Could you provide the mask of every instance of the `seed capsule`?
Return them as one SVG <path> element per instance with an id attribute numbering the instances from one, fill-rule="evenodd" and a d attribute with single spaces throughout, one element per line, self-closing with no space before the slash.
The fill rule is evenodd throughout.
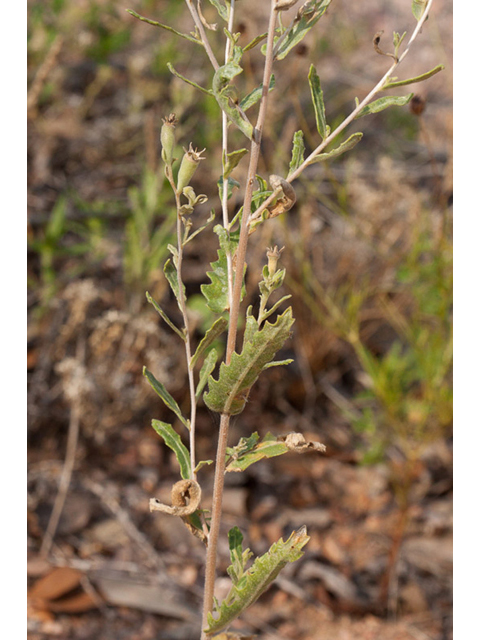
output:
<path id="1" fill-rule="evenodd" d="M 190 143 L 188 151 L 184 149 L 185 152 L 181 162 L 177 180 L 177 191 L 181 193 L 186 186 L 188 186 L 199 164 L 200 160 L 205 159 L 200 156 L 206 150 L 199 151 L 196 149 L 194 150 L 191 143 Z"/>
<path id="2" fill-rule="evenodd" d="M 171 114 L 162 120 L 164 123 L 162 127 L 160 136 L 162 148 L 162 159 L 167 165 L 171 166 L 173 159 L 173 154 L 175 143 L 175 128 L 177 121 L 175 114 Z"/>

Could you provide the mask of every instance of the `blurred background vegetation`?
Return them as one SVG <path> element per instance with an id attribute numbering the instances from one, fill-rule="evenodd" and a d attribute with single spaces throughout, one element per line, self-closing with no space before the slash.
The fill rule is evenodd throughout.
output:
<path id="1" fill-rule="evenodd" d="M 175 317 L 176 312 L 161 272 L 174 233 L 175 213 L 159 160 L 160 119 L 174 110 L 178 118 L 178 155 L 189 142 L 208 151 L 194 179 L 196 191 L 210 196 L 201 214 L 206 217 L 213 207 L 220 219 L 217 183 L 220 175 L 221 130 L 216 100 L 199 92 L 168 72 L 167 62 L 202 86 L 209 86 L 213 72 L 198 48 L 170 33 L 137 21 L 124 10 L 128 8 L 189 33 L 193 27 L 183 1 L 132 0 L 126 5 L 113 0 L 37 0 L 29 2 L 28 43 L 28 338 L 30 463 L 63 458 L 71 405 L 72 370 L 79 371 L 88 391 L 82 398 L 78 467 L 108 470 L 109 477 L 136 477 L 148 493 L 176 472 L 164 451 L 161 464 L 138 451 L 130 458 L 132 442 L 148 433 L 150 419 L 164 417 L 140 375 L 146 364 L 181 403 L 189 404 L 183 353 L 145 300 L 146 289 Z M 234 429 L 241 436 L 254 429 L 282 433 L 294 429 L 312 433 L 326 444 L 330 457 L 362 464 L 386 464 L 397 504 L 406 509 L 432 442 L 450 446 L 452 419 L 452 187 L 451 176 L 452 148 L 451 6 L 446 0 L 438 0 L 424 31 L 400 69 L 403 78 L 417 75 L 442 62 L 446 70 L 415 88 L 426 109 L 419 115 L 406 108 L 393 108 L 365 119 L 345 133 L 364 130 L 363 141 L 354 151 L 327 165 L 312 165 L 295 185 L 298 203 L 291 212 L 263 226 L 250 238 L 247 304 L 257 302 L 257 284 L 267 245 L 286 246 L 281 259 L 287 270 L 286 293 L 292 293 L 296 327 L 289 348 L 296 362 L 286 370 L 271 369 L 253 390 L 250 405 Z M 337 125 L 386 70 L 389 61 L 373 52 L 372 36 L 383 28 L 385 44 L 393 31 L 413 30 L 410 1 L 353 2 L 336 0 L 311 34 L 284 63 L 277 63 L 260 165 L 261 176 L 287 173 L 294 131 L 303 128 L 308 149 L 316 147 L 314 115 L 306 77 L 313 62 L 321 78 L 329 122 Z M 200 243 L 189 243 L 184 274 L 198 338 L 210 320 L 199 293 L 208 263 L 216 258 L 216 235 L 205 232 Z M 259 2 L 238 1 L 240 43 L 248 43 L 263 28 L 266 8 Z M 248 59 L 240 88 L 247 92 L 259 83 L 260 53 L 254 50 Z M 212 458 L 211 418 L 205 410 L 199 419 L 200 457 Z M 215 10 L 204 2 L 205 18 L 215 22 Z M 222 34 L 211 33 L 220 57 Z M 40 532 L 49 513 L 37 513 Z M 242 184 L 245 168 L 240 164 L 235 178 Z M 243 191 L 237 190 L 233 199 L 239 205 Z"/>

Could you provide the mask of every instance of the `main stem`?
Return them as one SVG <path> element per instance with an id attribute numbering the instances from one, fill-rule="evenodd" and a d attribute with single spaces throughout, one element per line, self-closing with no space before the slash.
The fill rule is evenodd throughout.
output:
<path id="1" fill-rule="evenodd" d="M 263 88 L 257 121 L 252 140 L 248 173 L 244 200 L 239 242 L 236 257 L 236 266 L 232 300 L 229 319 L 229 327 L 225 361 L 228 366 L 235 349 L 244 269 L 248 239 L 248 222 L 251 210 L 254 183 L 257 170 L 262 136 L 266 115 L 269 83 L 273 61 L 273 45 L 277 14 L 275 8 L 276 0 L 271 0 L 271 4 L 263 82 Z M 202 640 L 207 640 L 208 636 L 205 631 L 208 626 L 208 614 L 213 608 L 213 602 L 216 571 L 217 548 L 222 512 L 222 504 L 226 456 L 230 418 L 229 414 L 222 414 L 220 422 L 212 505 L 212 514 L 206 559 L 204 601 L 202 623 Z"/>

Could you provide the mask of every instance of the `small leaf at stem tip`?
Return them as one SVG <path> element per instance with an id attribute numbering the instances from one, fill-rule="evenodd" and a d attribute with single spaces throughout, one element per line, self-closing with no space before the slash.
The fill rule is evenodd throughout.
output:
<path id="1" fill-rule="evenodd" d="M 165 443 L 174 453 L 179 464 L 181 475 L 183 479 L 187 480 L 191 478 L 191 468 L 189 452 L 183 443 L 179 435 L 170 424 L 154 419 L 152 422 L 152 427 L 163 439 Z"/>
<path id="2" fill-rule="evenodd" d="M 415 77 L 403 80 L 396 80 L 396 78 L 389 78 L 385 84 L 382 88 L 382 90 L 390 89 L 415 83 L 421 82 L 431 77 L 446 68 L 443 64 L 440 64 L 435 67 L 429 71 L 425 73 Z"/>
<path id="3" fill-rule="evenodd" d="M 323 92 L 321 88 L 320 79 L 313 64 L 310 67 L 308 76 L 314 108 L 317 127 L 317 129 L 322 139 L 325 139 L 330 134 L 330 128 L 326 122 L 325 107 L 323 97 Z"/>
<path id="4" fill-rule="evenodd" d="M 143 367 L 143 374 L 147 379 L 153 389 L 169 409 L 173 411 L 175 414 L 188 429 L 190 429 L 189 421 L 185 419 L 177 403 L 167 390 L 163 384 L 157 380 L 153 374 L 145 367 Z"/>
<path id="5" fill-rule="evenodd" d="M 356 119 L 363 117 L 367 115 L 378 113 L 389 107 L 394 106 L 405 106 L 410 101 L 414 94 L 412 93 L 405 96 L 386 96 L 378 99 L 367 105 L 356 115 Z"/>

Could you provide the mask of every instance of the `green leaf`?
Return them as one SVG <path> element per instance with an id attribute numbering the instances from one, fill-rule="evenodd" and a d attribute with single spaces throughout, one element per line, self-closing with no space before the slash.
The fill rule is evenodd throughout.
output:
<path id="1" fill-rule="evenodd" d="M 257 103 L 261 99 L 263 90 L 263 85 L 262 83 L 240 101 L 240 106 L 244 112 L 246 111 Z M 269 92 L 273 89 L 275 85 L 275 78 L 272 73 L 270 80 L 269 87 Z"/>
<path id="2" fill-rule="evenodd" d="M 412 12 L 417 21 L 419 21 L 422 17 L 425 11 L 427 4 L 428 0 L 413 0 L 412 3 Z"/>
<path id="3" fill-rule="evenodd" d="M 184 33 L 180 32 L 169 26 L 150 19 L 144 17 L 132 10 L 126 9 L 128 13 L 139 20 L 149 24 L 153 26 L 159 27 L 163 29 L 171 32 L 189 41 L 203 46 L 201 41 L 194 37 Z"/>
<path id="4" fill-rule="evenodd" d="M 216 349 L 212 348 L 209 352 L 200 371 L 199 380 L 196 390 L 195 395 L 196 399 L 199 398 L 207 382 L 210 375 L 215 367 L 217 361 L 218 355 Z"/>
<path id="5" fill-rule="evenodd" d="M 230 176 L 227 179 L 227 200 L 232 197 L 234 188 L 240 188 L 240 183 L 236 180 Z M 223 200 L 223 189 L 224 179 L 222 175 L 217 183 L 219 191 L 219 196 L 220 200 Z"/>
<path id="6" fill-rule="evenodd" d="M 219 0 L 209 0 L 211 4 L 215 7 L 220 17 L 226 22 L 228 22 L 228 12 L 226 6 Z"/>
<path id="7" fill-rule="evenodd" d="M 294 531 L 286 542 L 281 539 L 273 544 L 265 554 L 256 558 L 252 566 L 238 578 L 238 573 L 240 561 L 230 569 L 229 573 L 235 575 L 236 583 L 232 583 L 230 591 L 221 604 L 215 603 L 214 610 L 208 614 L 208 628 L 204 631 L 209 634 L 223 630 L 231 624 L 242 612 L 259 598 L 273 582 L 280 572 L 288 563 L 298 560 L 303 554 L 302 550 L 309 540 L 305 525 L 298 530 Z M 232 536 L 231 542 L 235 559 L 239 558 L 240 552 L 238 545 L 239 537 L 237 531 Z"/>
<path id="8" fill-rule="evenodd" d="M 184 418 L 177 403 L 167 390 L 163 384 L 159 382 L 151 372 L 145 367 L 143 367 L 143 374 L 148 380 L 153 389 L 163 401 L 168 408 L 172 410 L 186 427 L 190 429 L 189 421 Z"/>
<path id="9" fill-rule="evenodd" d="M 362 139 L 363 135 L 360 131 L 356 133 L 351 135 L 347 140 L 343 142 L 337 147 L 327 152 L 319 154 L 312 159 L 308 164 L 312 164 L 329 160 L 338 156 L 353 148 Z"/>
<path id="10" fill-rule="evenodd" d="M 222 313 L 229 307 L 228 292 L 228 277 L 227 252 L 233 255 L 239 242 L 231 232 L 229 237 L 228 233 L 222 225 L 216 225 L 213 230 L 218 235 L 219 239 L 220 247 L 218 251 L 218 260 L 211 264 L 213 271 L 207 272 L 207 275 L 211 281 L 211 284 L 205 284 L 201 285 L 201 291 L 207 302 L 208 307 L 215 313 Z M 242 286 L 242 300 L 246 289 Z"/>
<path id="11" fill-rule="evenodd" d="M 256 46 L 261 42 L 267 38 L 269 32 L 265 32 L 261 34 L 252 39 L 252 41 L 248 43 L 244 48 L 243 46 L 243 53 L 244 53 L 252 49 Z"/>
<path id="12" fill-rule="evenodd" d="M 223 178 L 227 178 L 231 173 L 238 165 L 242 158 L 248 153 L 248 149 L 243 148 L 238 150 L 227 153 L 226 158 L 223 163 Z"/>
<path id="13" fill-rule="evenodd" d="M 406 96 L 386 96 L 378 99 L 367 105 L 357 114 L 356 119 L 372 114 L 380 112 L 387 108 L 394 106 L 402 106 L 406 105 L 410 101 L 414 94 L 412 92 Z"/>
<path id="14" fill-rule="evenodd" d="M 293 173 L 304 161 L 304 154 L 305 150 L 304 137 L 303 131 L 300 130 L 294 133 L 293 142 L 292 155 L 289 167 L 289 175 Z"/>
<path id="15" fill-rule="evenodd" d="M 244 470 L 254 463 L 264 459 L 279 456 L 290 451 L 284 442 L 279 442 L 275 436 L 268 432 L 261 442 L 258 442 L 259 437 L 257 431 L 251 436 L 256 436 L 256 440 L 242 438 L 237 446 L 227 450 L 229 457 L 226 468 L 226 472 L 240 472 Z"/>
<path id="16" fill-rule="evenodd" d="M 177 300 L 178 305 L 181 311 L 180 285 L 179 285 L 177 269 L 171 259 L 168 259 L 164 266 L 164 274 Z M 183 293 L 185 298 L 185 288 L 182 282 Z"/>
<path id="17" fill-rule="evenodd" d="M 325 107 L 323 97 L 323 91 L 322 91 L 319 77 L 313 64 L 312 64 L 309 71 L 308 78 L 310 86 L 313 104 L 314 106 L 317 129 L 323 140 L 330 134 L 330 128 L 326 123 Z"/>
<path id="18" fill-rule="evenodd" d="M 279 45 L 276 55 L 276 59 L 280 60 L 286 57 L 292 48 L 301 42 L 311 28 L 318 22 L 319 18 L 323 15 L 330 4 L 331 0 L 321 0 L 317 1 L 312 1 L 304 5 L 304 9 L 302 14 L 298 21 L 295 17 L 295 22 L 293 27 Z"/>
<path id="19" fill-rule="evenodd" d="M 217 69 L 214 75 L 212 89 L 215 97 L 219 105 L 233 124 L 239 128 L 250 141 L 253 135 L 253 126 L 245 115 L 241 113 L 236 103 L 237 99 L 234 87 L 230 83 L 234 78 L 243 72 L 242 67 L 238 63 L 242 53 L 240 47 L 234 47 L 234 54 L 233 59 L 226 64 Z"/>
<path id="20" fill-rule="evenodd" d="M 444 64 L 440 64 L 435 67 L 429 71 L 425 73 L 415 77 L 404 80 L 397 81 L 393 78 L 389 79 L 386 83 L 381 89 L 384 90 L 395 88 L 423 81 L 431 77 L 437 73 L 445 69 Z"/>
<path id="21" fill-rule="evenodd" d="M 198 346 L 191 360 L 190 364 L 190 368 L 194 367 L 198 359 L 204 352 L 216 339 L 220 335 L 224 332 L 228 325 L 228 321 L 223 317 L 219 317 L 214 323 L 207 331 Z"/>
<path id="22" fill-rule="evenodd" d="M 192 478 L 189 452 L 181 440 L 180 436 L 175 431 L 171 425 L 155 419 L 152 422 L 152 426 L 157 433 L 161 436 L 168 447 L 174 451 L 176 457 L 180 467 L 180 471 L 182 478 L 186 480 Z"/>
<path id="23" fill-rule="evenodd" d="M 253 554 L 249 549 L 243 550 L 242 546 L 243 540 L 243 535 L 238 527 L 236 526 L 229 530 L 228 535 L 230 553 L 231 565 L 226 569 L 234 585 L 238 584 L 244 573 L 246 564 Z"/>
<path id="24" fill-rule="evenodd" d="M 230 364 L 221 363 L 218 380 L 209 379 L 209 391 L 203 396 L 207 407 L 213 411 L 233 415 L 240 413 L 244 408 L 251 387 L 255 382 L 266 364 L 270 362 L 289 336 L 294 321 L 291 306 L 282 315 L 278 316 L 274 324 L 266 322 L 262 328 L 255 333 L 251 341 L 245 343 L 241 353 L 233 353 Z"/>
<path id="25" fill-rule="evenodd" d="M 175 326 L 158 304 L 147 291 L 146 293 L 146 297 L 149 303 L 152 304 L 160 316 L 171 329 L 176 332 L 179 337 L 185 342 L 186 340 L 185 334 L 179 329 Z"/>
<path id="26" fill-rule="evenodd" d="M 184 76 L 177 71 L 175 69 L 171 63 L 167 61 L 167 67 L 171 73 L 186 83 L 201 91 L 203 93 L 212 96 L 214 92 L 201 86 L 189 79 Z"/>

